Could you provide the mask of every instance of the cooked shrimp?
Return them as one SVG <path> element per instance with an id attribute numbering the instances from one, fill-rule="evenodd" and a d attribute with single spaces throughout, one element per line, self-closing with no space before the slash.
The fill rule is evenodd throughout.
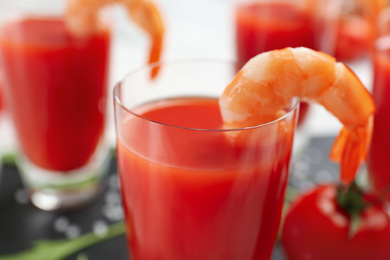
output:
<path id="1" fill-rule="evenodd" d="M 303 100 L 320 104 L 340 120 L 343 125 L 342 130 L 331 150 L 331 159 L 341 163 L 341 180 L 347 184 L 353 180 L 361 162 L 365 160 L 371 135 L 372 121 L 375 106 L 370 94 L 351 70 L 341 63 L 336 62 L 334 58 L 323 53 L 301 47 L 299 48 L 288 48 L 262 53 L 256 56 L 246 63 L 233 80 L 226 88 L 220 99 L 221 114 L 226 128 L 235 128 L 252 126 L 268 122 L 277 118 L 284 113 L 284 109 L 295 96 Z"/>
<path id="2" fill-rule="evenodd" d="M 98 20 L 99 11 L 103 9 L 107 5 L 116 3 L 123 4 L 126 8 L 130 16 L 134 22 L 148 33 L 152 41 L 150 51 L 148 63 L 159 61 L 163 44 L 164 26 L 160 12 L 154 3 L 148 0 L 67 0 L 66 20 L 68 27 L 72 33 L 79 36 L 83 36 L 92 33 L 100 28 L 99 19 Z M 155 67 L 151 73 L 152 78 L 158 74 L 158 67 Z"/>

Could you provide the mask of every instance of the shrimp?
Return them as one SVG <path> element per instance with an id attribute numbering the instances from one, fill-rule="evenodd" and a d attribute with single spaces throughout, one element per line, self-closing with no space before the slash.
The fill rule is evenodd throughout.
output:
<path id="1" fill-rule="evenodd" d="M 151 44 L 148 62 L 153 63 L 159 61 L 160 59 L 163 44 L 164 28 L 164 24 L 160 13 L 156 5 L 152 2 L 148 0 L 68 0 L 66 10 L 66 22 L 69 29 L 74 35 L 83 36 L 90 34 L 100 29 L 99 18 L 98 14 L 101 9 L 107 5 L 116 3 L 124 5 L 129 15 L 137 25 L 147 32 L 151 39 Z M 159 67 L 154 67 L 151 72 L 151 77 L 153 78 L 158 74 Z"/>
<path id="2" fill-rule="evenodd" d="M 274 120 L 284 113 L 284 109 L 289 103 L 292 98 L 297 97 L 305 101 L 320 104 L 336 117 L 344 125 L 331 150 L 330 159 L 341 163 L 341 182 L 350 183 L 354 178 L 359 166 L 366 158 L 371 137 L 373 115 L 376 109 L 371 95 L 353 72 L 342 63 L 338 62 L 332 57 L 326 54 L 302 47 L 297 48 L 288 48 L 261 53 L 249 60 L 225 89 L 219 100 L 220 108 L 225 128 L 236 128 L 253 126 Z"/>

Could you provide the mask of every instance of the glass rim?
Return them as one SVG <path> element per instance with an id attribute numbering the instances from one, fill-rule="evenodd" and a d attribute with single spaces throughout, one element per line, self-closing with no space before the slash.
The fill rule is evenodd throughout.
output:
<path id="1" fill-rule="evenodd" d="M 172 65 L 177 65 L 185 63 L 203 63 L 207 62 L 222 63 L 226 64 L 229 63 L 233 64 L 238 62 L 234 60 L 223 59 L 209 58 L 181 58 L 183 59 L 178 59 L 161 61 L 148 64 L 142 66 L 134 69 L 125 74 L 122 79 L 115 83 L 113 90 L 113 95 L 114 103 L 118 105 L 122 110 L 134 116 L 143 120 L 163 126 L 168 127 L 179 129 L 191 130 L 195 131 L 216 132 L 223 132 L 238 131 L 249 130 L 257 128 L 260 128 L 275 124 L 280 121 L 281 121 L 290 115 L 299 107 L 300 101 L 299 97 L 295 97 L 291 99 L 292 102 L 290 107 L 285 113 L 274 120 L 264 123 L 252 126 L 245 127 L 231 128 L 218 128 L 214 129 L 186 127 L 165 123 L 150 119 L 141 115 L 137 113 L 132 109 L 127 107 L 122 103 L 118 93 L 122 82 L 127 79 L 133 75 L 146 70 L 150 70 L 155 67 L 161 66 Z M 183 96 L 184 99 L 187 96 Z"/>

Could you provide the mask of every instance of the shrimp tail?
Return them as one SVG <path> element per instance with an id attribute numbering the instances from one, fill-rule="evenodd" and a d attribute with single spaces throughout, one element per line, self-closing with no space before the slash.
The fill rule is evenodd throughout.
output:
<path id="1" fill-rule="evenodd" d="M 149 58 L 148 60 L 149 64 L 156 62 L 160 60 L 163 44 L 163 38 L 165 30 L 163 20 L 158 8 L 153 2 L 149 1 L 130 1 L 127 5 L 128 12 L 130 16 L 136 24 L 146 31 L 149 35 L 151 39 L 151 44 Z M 151 78 L 156 77 L 160 68 L 159 66 L 154 66 L 151 71 Z"/>
<path id="2" fill-rule="evenodd" d="M 66 24 L 69 29 L 74 35 L 83 36 L 90 34 L 99 29 L 99 11 L 108 4 L 123 4 L 126 8 L 128 14 L 134 22 L 148 34 L 151 39 L 151 44 L 148 61 L 149 64 L 159 61 L 160 59 L 163 46 L 164 30 L 164 25 L 162 17 L 156 5 L 150 0 L 67 0 L 66 15 Z M 151 71 L 151 79 L 157 76 L 159 70 L 159 66 L 154 66 Z"/>
<path id="3" fill-rule="evenodd" d="M 367 157 L 368 152 L 370 145 L 372 130 L 372 119 L 370 119 L 366 127 L 361 127 L 353 129 L 350 129 L 344 126 L 336 139 L 331 149 L 330 156 L 330 160 L 340 163 L 340 178 L 343 183 L 347 184 L 351 183 L 354 179 L 361 163 L 365 162 Z"/>

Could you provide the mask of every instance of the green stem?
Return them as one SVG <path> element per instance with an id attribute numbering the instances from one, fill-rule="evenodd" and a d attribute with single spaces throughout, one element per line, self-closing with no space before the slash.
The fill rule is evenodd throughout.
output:
<path id="1" fill-rule="evenodd" d="M 62 260 L 80 251 L 81 250 L 93 245 L 104 241 L 110 239 L 119 235 L 124 234 L 125 228 L 123 222 L 119 222 L 112 225 L 108 228 L 106 235 L 99 236 L 93 233 L 89 233 L 74 239 L 46 240 L 41 240 L 36 242 L 34 246 L 29 250 L 14 254 L 5 256 L 0 256 L 0 260 L 38 260 L 36 259 L 45 260 Z"/>
<path id="2" fill-rule="evenodd" d="M 360 223 L 360 216 L 361 212 L 365 210 L 366 208 L 370 206 L 364 198 L 364 195 L 362 191 L 355 182 L 354 182 L 347 186 L 339 186 L 338 188 L 336 200 L 338 205 L 349 215 L 350 219 L 349 234 L 350 239 L 357 233 Z"/>

